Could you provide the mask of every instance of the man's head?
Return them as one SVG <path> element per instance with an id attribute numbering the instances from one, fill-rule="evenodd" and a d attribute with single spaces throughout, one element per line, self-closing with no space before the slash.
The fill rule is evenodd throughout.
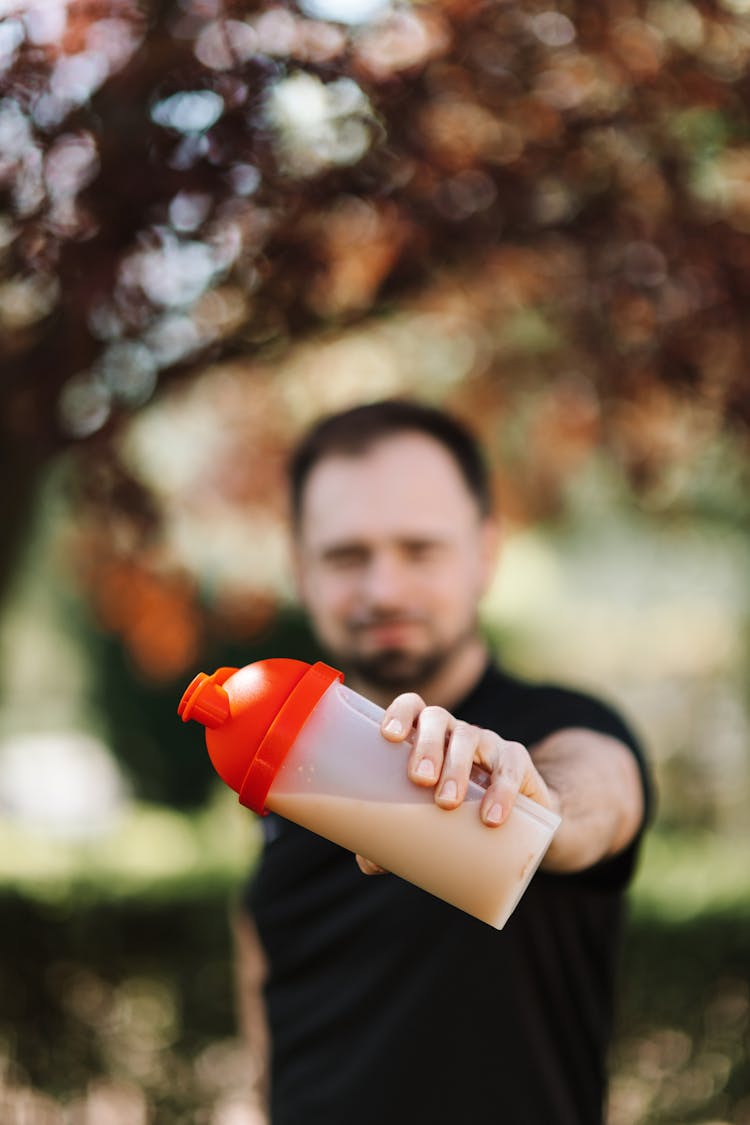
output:
<path id="1" fill-rule="evenodd" d="M 486 468 L 473 438 L 459 422 L 438 410 L 408 401 L 390 400 L 359 407 L 325 419 L 310 431 L 295 452 L 290 467 L 296 574 L 301 599 L 322 642 L 340 664 L 376 688 L 395 691 L 418 688 L 431 681 L 477 641 L 477 606 L 493 570 L 496 540 Z"/>

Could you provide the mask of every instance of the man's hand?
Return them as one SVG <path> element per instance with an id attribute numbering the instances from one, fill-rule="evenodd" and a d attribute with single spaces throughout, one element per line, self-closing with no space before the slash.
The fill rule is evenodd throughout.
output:
<path id="1" fill-rule="evenodd" d="M 386 711 L 381 727 L 384 737 L 393 742 L 403 742 L 411 736 L 413 743 L 407 766 L 408 777 L 418 786 L 435 788 L 435 802 L 447 811 L 458 807 L 464 800 L 473 765 L 479 765 L 489 776 L 489 785 L 480 806 L 480 816 L 487 826 L 498 826 L 506 820 L 519 792 L 549 808 L 555 808 L 555 801 L 546 784 L 536 769 L 526 748 L 520 743 L 505 740 L 496 733 L 458 720 L 444 708 L 427 705 L 415 692 L 397 696 Z"/>
<path id="2" fill-rule="evenodd" d="M 488 827 L 497 827 L 506 820 L 519 792 L 549 808 L 559 811 L 559 802 L 536 769 L 528 752 L 521 743 L 504 740 L 496 733 L 458 720 L 444 708 L 428 705 L 414 692 L 398 696 L 389 706 L 382 720 L 381 731 L 385 738 L 393 743 L 412 742 L 406 770 L 410 780 L 421 787 L 434 788 L 436 803 L 445 810 L 456 809 L 465 798 L 472 769 L 476 764 L 488 774 L 488 786 L 480 804 L 479 815 Z M 381 874 L 384 869 L 358 855 L 356 860 L 364 874 Z"/>
<path id="3" fill-rule="evenodd" d="M 409 740 L 408 776 L 417 785 L 435 789 L 435 802 L 446 811 L 458 807 L 464 799 L 472 768 L 476 764 L 487 773 L 489 785 L 480 805 L 480 817 L 490 828 L 505 822 L 519 792 L 558 812 L 563 819 L 542 862 L 543 869 L 564 874 L 583 870 L 625 849 L 641 828 L 644 815 L 644 790 L 637 762 L 629 747 L 611 736 L 582 728 L 563 728 L 533 746 L 534 761 L 522 744 L 507 741 L 493 732 L 463 723 L 440 707 L 428 707 L 417 694 L 398 695 L 384 715 L 381 729 L 385 738 L 396 743 Z M 382 867 L 357 856 L 360 867 L 365 874 L 382 873 Z"/>

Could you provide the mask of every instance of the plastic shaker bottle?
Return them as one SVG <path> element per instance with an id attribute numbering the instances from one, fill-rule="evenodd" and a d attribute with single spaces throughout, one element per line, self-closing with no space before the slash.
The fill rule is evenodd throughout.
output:
<path id="1" fill-rule="evenodd" d="M 466 798 L 458 808 L 445 811 L 435 804 L 433 790 L 419 787 L 408 779 L 406 769 L 409 743 L 391 743 L 379 733 L 384 710 L 344 685 L 342 673 L 320 662 L 313 665 L 289 659 L 265 659 L 240 669 L 220 668 L 210 676 L 200 672 L 185 691 L 177 711 L 184 721 L 195 719 L 205 725 L 208 753 L 219 776 L 238 793 L 240 802 L 260 814 L 270 810 L 366 858 L 498 929 L 502 928 L 524 892 L 561 820 L 556 814 L 520 794 L 508 818 L 500 827 L 487 827 L 478 817 L 484 789 L 477 780 L 470 781 Z"/>

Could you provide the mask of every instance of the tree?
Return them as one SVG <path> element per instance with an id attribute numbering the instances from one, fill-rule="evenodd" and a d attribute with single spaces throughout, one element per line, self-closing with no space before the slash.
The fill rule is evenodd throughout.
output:
<path id="1" fill-rule="evenodd" d="M 411 5 L 335 0 L 251 3 L 234 0 L 4 0 L 0 44 L 0 182 L 5 192 L 0 293 L 4 375 L 0 438 L 6 482 L 5 569 L 39 469 L 62 447 L 80 448 L 82 495 L 126 514 L 147 538 L 159 525 L 159 505 L 123 462 L 112 437 L 165 385 L 193 377 L 212 362 L 234 358 L 266 377 L 294 343 L 406 313 L 426 315 L 466 344 L 455 401 L 490 434 L 513 396 L 535 388 L 534 449 L 555 451 L 535 490 L 540 505 L 563 468 L 596 442 L 614 450 L 635 482 L 646 488 L 671 463 L 689 458 L 723 428 L 746 438 L 750 409 L 746 305 L 750 283 L 747 82 L 750 40 L 738 1 L 606 0 L 601 4 L 443 0 Z"/>

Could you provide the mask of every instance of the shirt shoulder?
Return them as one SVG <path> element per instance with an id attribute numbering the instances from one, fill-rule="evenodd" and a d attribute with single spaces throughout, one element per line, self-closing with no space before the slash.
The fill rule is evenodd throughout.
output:
<path id="1" fill-rule="evenodd" d="M 456 713 L 458 717 L 493 730 L 504 736 L 531 743 L 567 727 L 577 726 L 611 735 L 621 740 L 638 754 L 642 752 L 641 741 L 615 705 L 588 692 L 554 683 L 532 681 L 508 673 L 490 664 L 472 692 L 457 706 Z M 524 735 L 505 733 L 509 730 L 523 731 Z"/>
<path id="2" fill-rule="evenodd" d="M 568 728 L 580 728 L 616 738 L 631 751 L 639 770 L 644 798 L 644 815 L 641 831 L 631 846 L 618 856 L 603 862 L 581 875 L 565 878 L 581 878 L 611 888 L 624 885 L 632 875 L 643 830 L 652 818 L 655 801 L 653 784 L 643 742 L 615 705 L 588 692 L 559 684 L 527 680 L 490 665 L 472 693 L 458 709 L 459 717 L 476 725 L 491 729 L 505 738 L 523 743 L 533 756 L 535 746 L 558 731 Z"/>

